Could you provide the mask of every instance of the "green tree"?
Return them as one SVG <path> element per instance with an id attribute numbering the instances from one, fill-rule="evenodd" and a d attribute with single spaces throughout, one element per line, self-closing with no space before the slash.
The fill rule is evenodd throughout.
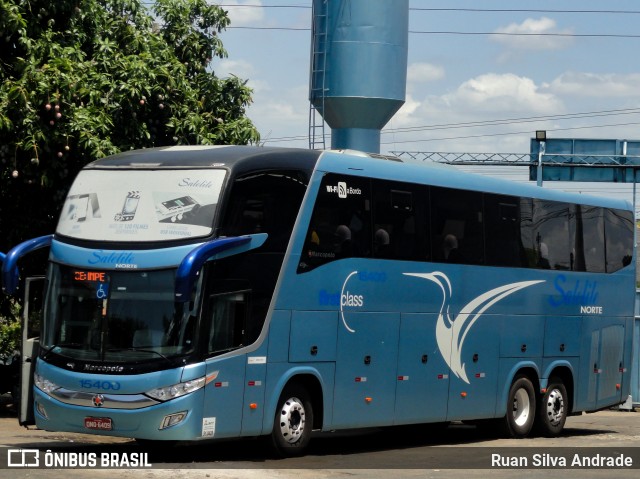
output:
<path id="1" fill-rule="evenodd" d="M 74 176 L 83 165 L 98 158 L 129 149 L 180 144 L 243 144 L 259 142 L 259 135 L 245 113 L 251 101 L 251 90 L 237 77 L 217 78 L 211 68 L 212 59 L 227 56 L 218 34 L 230 24 L 225 10 L 204 0 L 155 0 L 151 12 L 138 0 L 0 0 L 0 252 L 28 238 L 53 232 L 58 212 Z"/>

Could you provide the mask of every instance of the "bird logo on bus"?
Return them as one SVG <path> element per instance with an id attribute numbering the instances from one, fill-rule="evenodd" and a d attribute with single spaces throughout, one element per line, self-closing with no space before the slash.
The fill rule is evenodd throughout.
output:
<path id="1" fill-rule="evenodd" d="M 510 295 L 525 288 L 544 282 L 544 280 L 525 281 L 507 284 L 490 290 L 478 296 L 463 306 L 457 316 L 452 319 L 450 313 L 450 302 L 453 295 L 453 290 L 451 282 L 445 273 L 437 271 L 430 273 L 404 273 L 404 275 L 425 279 L 433 282 L 439 286 L 442 292 L 443 298 L 436 324 L 436 338 L 439 349 L 445 361 L 455 376 L 470 385 L 470 382 L 466 374 L 465 365 L 462 361 L 462 349 L 468 333 L 477 320 L 493 305 Z"/>

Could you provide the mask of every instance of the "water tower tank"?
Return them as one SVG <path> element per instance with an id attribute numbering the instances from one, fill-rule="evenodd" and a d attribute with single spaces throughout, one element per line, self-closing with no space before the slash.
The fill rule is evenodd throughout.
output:
<path id="1" fill-rule="evenodd" d="M 408 0 L 313 0 L 314 11 L 310 86 L 310 100 L 332 130 L 332 149 L 354 149 L 376 153 L 380 151 L 380 131 L 405 101 L 408 40 Z"/>

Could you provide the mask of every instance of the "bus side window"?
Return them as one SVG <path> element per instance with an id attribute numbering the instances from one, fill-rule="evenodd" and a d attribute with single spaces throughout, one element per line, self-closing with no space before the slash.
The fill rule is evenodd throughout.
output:
<path id="1" fill-rule="evenodd" d="M 372 185 L 373 213 L 373 256 L 377 258 L 403 260 L 410 260 L 423 261 L 427 260 L 430 249 L 426 232 L 427 223 L 425 220 L 428 209 L 428 198 L 427 189 L 422 186 L 381 180 L 374 180 Z"/>
<path id="2" fill-rule="evenodd" d="M 220 235 L 225 236 L 237 236 L 246 234 L 267 233 L 268 237 L 266 242 L 261 251 L 284 253 L 286 249 L 306 188 L 306 179 L 300 172 L 292 171 L 265 171 L 238 178 L 234 181 L 229 202 L 230 210 L 222 220 Z"/>
<path id="3" fill-rule="evenodd" d="M 632 212 L 628 211 L 611 209 L 604 209 L 604 220 L 606 244 L 606 271 L 609 273 L 614 272 L 630 264 L 633 256 L 633 239 L 634 221 Z"/>
<path id="4" fill-rule="evenodd" d="M 207 350 L 209 354 L 224 352 L 243 345 L 244 341 L 247 318 L 248 307 L 248 297 L 247 292 L 234 292 L 230 293 L 210 295 L 208 308 L 209 316 Z"/>
<path id="5" fill-rule="evenodd" d="M 438 187 L 431 187 L 431 227 L 433 256 L 434 261 L 467 264 L 484 264 L 483 194 L 479 192 L 469 191 Z"/>
<path id="6" fill-rule="evenodd" d="M 307 233 L 297 273 L 304 273 L 329 262 L 351 257 L 370 257 L 372 246 L 370 194 L 370 186 L 369 179 L 335 174 L 327 174 L 323 179 L 318 194 Z"/>
<path id="7" fill-rule="evenodd" d="M 485 228 L 486 264 L 492 266 L 521 267 L 528 265 L 521 237 L 521 227 L 520 198 L 491 194 L 485 194 L 485 211 L 486 223 Z"/>
<path id="8" fill-rule="evenodd" d="M 542 269 L 571 270 L 569 229 L 568 225 L 569 207 L 567 203 L 534 199 L 533 204 L 533 213 L 531 242 L 527 247 L 534 251 L 535 263 L 533 267 Z"/>
<path id="9" fill-rule="evenodd" d="M 603 210 L 602 208 L 582 205 L 574 205 L 571 207 L 570 222 L 570 232 L 573 236 L 571 239 L 571 269 L 574 271 L 605 272 L 605 260 Z"/>

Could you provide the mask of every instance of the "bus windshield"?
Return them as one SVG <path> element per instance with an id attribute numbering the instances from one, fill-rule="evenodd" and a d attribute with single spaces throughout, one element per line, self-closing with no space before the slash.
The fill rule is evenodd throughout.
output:
<path id="1" fill-rule="evenodd" d="M 158 360 L 163 361 L 193 352 L 196 343 L 195 334 L 195 318 L 188 310 L 183 314 L 174 301 L 175 270 L 133 271 L 103 271 L 79 269 L 51 263 L 45 309 L 46 322 L 41 343 L 45 356 L 50 352 L 80 361 L 131 362 Z"/>

